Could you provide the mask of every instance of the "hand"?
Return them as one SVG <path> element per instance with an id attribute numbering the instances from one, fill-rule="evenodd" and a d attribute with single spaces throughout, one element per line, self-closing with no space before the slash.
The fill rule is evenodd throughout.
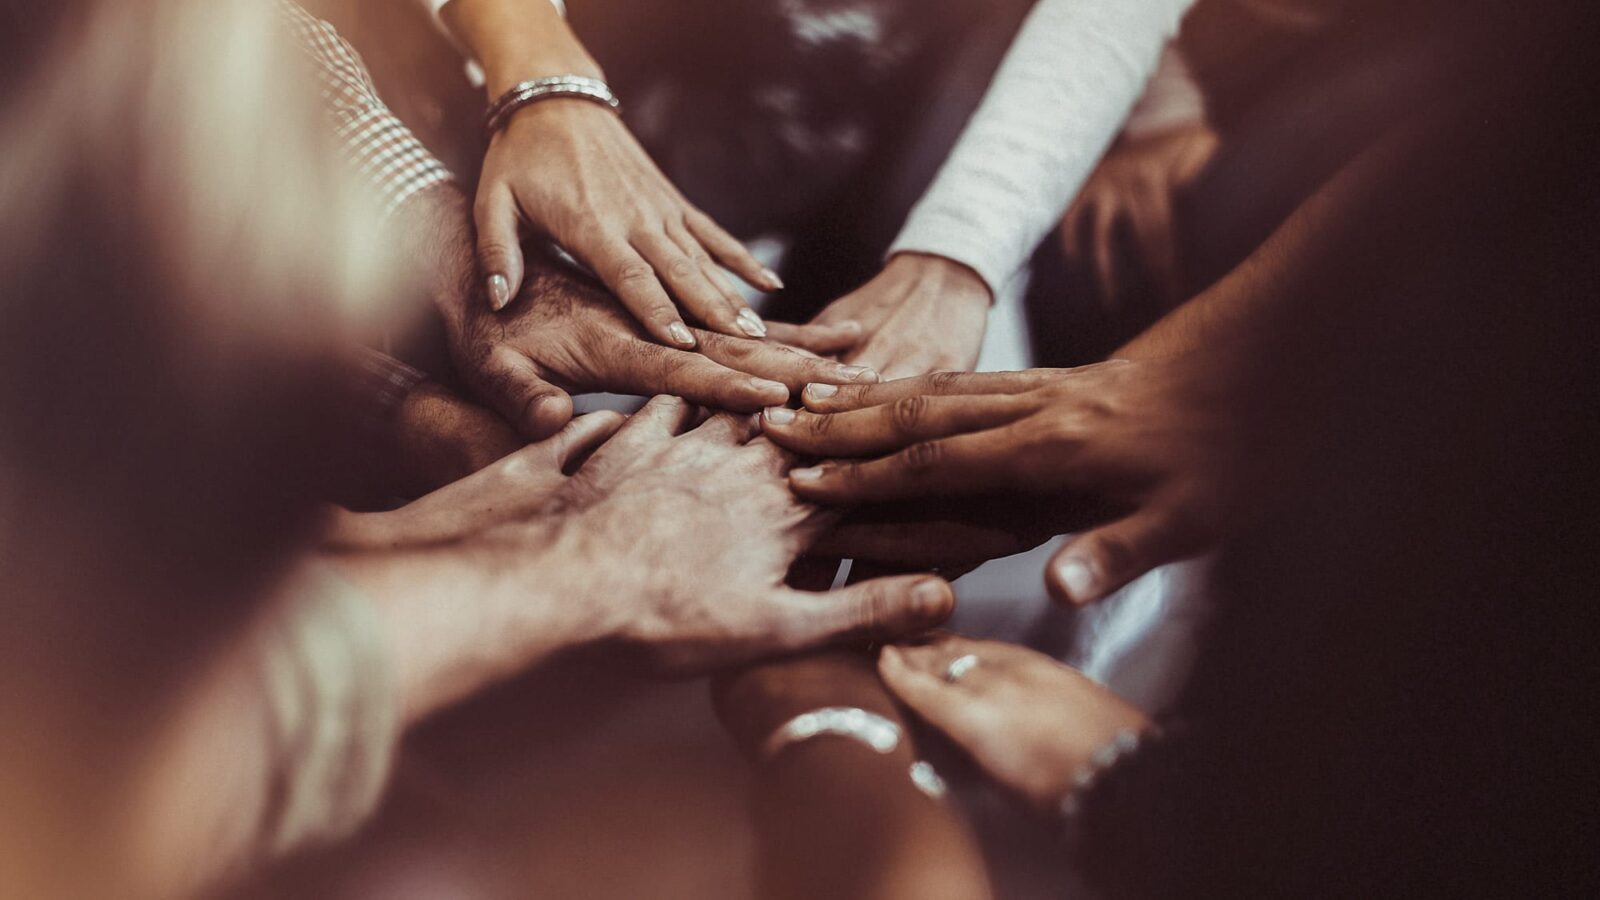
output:
<path id="1" fill-rule="evenodd" d="M 1058 534 L 1061 517 L 1058 498 L 1015 495 L 999 495 L 991 497 L 957 498 L 943 497 L 931 500 L 867 505 L 856 509 L 818 538 L 808 552 L 812 557 L 845 558 L 897 570 L 928 570 L 952 580 L 988 561 L 1031 550 Z"/>
<path id="2" fill-rule="evenodd" d="M 1079 261 L 1096 273 L 1104 302 L 1114 306 L 1119 299 L 1117 244 L 1122 228 L 1131 235 L 1141 260 L 1166 308 L 1183 300 L 1183 279 L 1178 256 L 1174 217 L 1175 200 L 1192 184 L 1215 153 L 1220 139 L 1204 121 L 1138 138 L 1125 138 L 1108 153 L 1070 208 L 1061 225 L 1062 242 L 1068 257 Z"/>
<path id="3" fill-rule="evenodd" d="M 527 224 L 543 232 L 596 273 L 652 338 L 667 345 L 692 350 L 697 339 L 683 321 L 672 298 L 709 329 L 723 334 L 760 338 L 767 333 L 764 323 L 741 297 L 718 264 L 728 267 L 751 285 L 770 292 L 782 286 L 777 276 L 762 266 L 745 247 L 684 198 L 655 165 L 616 114 L 602 106 L 582 100 L 554 99 L 523 108 L 491 141 L 484 163 L 474 211 L 478 235 L 478 256 L 493 310 L 503 309 L 518 294 L 524 275 L 519 225 Z"/>
<path id="4" fill-rule="evenodd" d="M 459 396 L 431 381 L 426 381 L 413 388 L 395 411 L 392 441 L 384 456 L 395 465 L 395 492 L 401 496 L 417 497 L 457 481 L 516 451 L 527 443 L 500 416 Z"/>
<path id="5" fill-rule="evenodd" d="M 879 657 L 879 671 L 888 688 L 915 713 L 960 745 L 993 779 L 1020 795 L 1041 812 L 1057 810 L 1073 786 L 1073 779 L 1099 749 L 1127 730 L 1142 731 L 1150 725 L 1143 713 L 1080 673 L 1028 648 L 994 641 L 977 641 L 947 634 L 924 644 L 884 648 Z M 945 677 L 951 662 L 971 653 L 979 662 L 952 684 Z"/>
<path id="6" fill-rule="evenodd" d="M 689 429 L 693 409 L 679 398 L 657 397 L 631 419 L 556 496 L 554 508 L 562 512 L 577 581 L 569 590 L 600 615 L 602 635 L 642 653 L 659 672 L 687 674 L 847 641 L 887 638 L 923 630 L 947 618 L 954 600 L 947 583 L 932 576 L 916 575 L 862 582 L 833 592 L 805 592 L 786 587 L 785 576 L 806 545 L 833 517 L 797 499 L 782 480 L 793 459 L 763 439 L 745 443 L 759 431 L 751 418 L 721 414 Z"/>
<path id="7" fill-rule="evenodd" d="M 1057 599 L 1080 604 L 1100 599 L 1153 567 L 1208 550 L 1239 505 L 1231 463 L 1242 436 L 1234 401 L 1239 394 L 1191 359 L 1101 363 L 1076 369 L 972 374 L 940 374 L 876 385 L 805 391 L 806 410 L 769 409 L 763 417 L 763 430 L 774 442 L 798 452 L 822 457 L 879 457 L 866 462 L 838 461 L 789 473 L 794 491 L 811 501 L 838 505 L 953 496 L 1028 495 L 1058 497 L 1056 527 L 1063 532 L 1101 521 L 1066 544 L 1052 560 L 1045 580 Z"/>
<path id="8" fill-rule="evenodd" d="M 745 412 L 788 402 L 791 393 L 810 381 L 838 384 L 876 382 L 879 376 L 868 368 L 836 362 L 769 340 L 736 339 L 709 332 L 699 332 L 699 352 L 674 349 L 650 342 L 622 308 L 598 287 L 559 262 L 540 259 L 531 266 L 523 288 L 530 300 L 498 314 L 479 304 L 452 300 L 441 304 L 457 366 L 474 390 L 532 440 L 552 434 L 572 417 L 570 392 L 605 391 L 633 394 L 671 393 L 703 405 Z M 861 330 L 848 322 L 827 326 L 789 326 L 777 333 L 798 344 L 829 353 L 855 342 Z"/>
<path id="9" fill-rule="evenodd" d="M 865 341 L 842 357 L 848 362 L 873 367 L 887 379 L 915 376 L 938 370 L 969 371 L 977 362 L 993 297 L 987 285 L 971 269 L 941 257 L 906 252 L 893 257 L 881 273 L 859 289 L 833 302 L 814 319 L 815 324 L 835 324 L 847 321 L 859 322 L 865 333 Z"/>
<path id="10" fill-rule="evenodd" d="M 567 480 L 566 473 L 619 429 L 625 418 L 616 412 L 597 412 L 575 419 L 553 437 L 527 446 L 510 434 L 519 449 L 501 458 L 397 510 L 378 513 L 337 512 L 322 542 L 328 550 L 372 550 L 445 543 L 501 524 L 531 517 L 541 511 Z"/>

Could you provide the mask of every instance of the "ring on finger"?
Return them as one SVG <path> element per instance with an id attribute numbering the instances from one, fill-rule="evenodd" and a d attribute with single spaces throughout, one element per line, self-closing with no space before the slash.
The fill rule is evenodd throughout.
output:
<path id="1" fill-rule="evenodd" d="M 965 654 L 951 661 L 945 672 L 945 680 L 949 683 L 954 684 L 979 664 L 979 658 L 973 654 Z"/>

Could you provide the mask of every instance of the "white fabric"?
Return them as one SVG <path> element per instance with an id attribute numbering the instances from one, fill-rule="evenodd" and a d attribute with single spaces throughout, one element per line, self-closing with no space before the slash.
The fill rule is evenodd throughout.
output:
<path id="1" fill-rule="evenodd" d="M 1040 0 L 1027 18 L 981 104 L 932 186 L 914 209 L 890 253 L 914 251 L 944 256 L 973 268 L 998 296 L 1062 215 L 1128 117 L 1193 0 Z"/>

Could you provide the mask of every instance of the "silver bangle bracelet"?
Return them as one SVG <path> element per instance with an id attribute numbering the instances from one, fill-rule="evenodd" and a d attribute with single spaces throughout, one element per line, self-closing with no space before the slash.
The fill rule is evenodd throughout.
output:
<path id="1" fill-rule="evenodd" d="M 830 707 L 813 710 L 796 716 L 777 729 L 762 743 L 761 757 L 770 760 L 788 747 L 824 735 L 848 737 L 882 754 L 890 753 L 899 746 L 901 729 L 896 723 L 882 716 L 859 708 L 845 707 Z"/>
<path id="2" fill-rule="evenodd" d="M 491 137 L 506 125 L 511 116 L 524 107 L 538 101 L 560 97 L 569 97 L 588 100 L 607 106 L 615 111 L 620 111 L 620 101 L 605 82 L 590 77 L 575 75 L 560 75 L 525 81 L 513 86 L 491 105 L 485 116 L 485 134 Z"/>

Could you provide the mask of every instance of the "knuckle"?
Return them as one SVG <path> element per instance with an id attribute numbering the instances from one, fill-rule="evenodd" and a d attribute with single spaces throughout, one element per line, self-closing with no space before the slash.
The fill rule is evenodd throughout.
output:
<path id="1" fill-rule="evenodd" d="M 614 278 L 618 284 L 628 287 L 635 287 L 642 286 L 655 281 L 655 272 L 649 265 L 641 261 L 629 261 L 616 267 L 614 271 Z"/>
<path id="2" fill-rule="evenodd" d="M 953 371 L 932 372 L 928 377 L 928 386 L 933 393 L 947 393 L 953 391 L 959 387 L 964 373 Z"/>
<path id="3" fill-rule="evenodd" d="M 899 399 L 888 407 L 886 414 L 889 425 L 897 433 L 903 435 L 914 434 L 925 420 L 929 410 L 929 402 L 926 396 L 914 395 Z"/>
<path id="4" fill-rule="evenodd" d="M 900 452 L 899 456 L 903 469 L 913 473 L 927 473 L 938 468 L 948 455 L 942 442 L 930 441 L 913 445 Z"/>
<path id="5" fill-rule="evenodd" d="M 687 256 L 677 256 L 671 260 L 668 266 L 668 275 L 675 280 L 689 279 L 698 273 L 698 268 L 694 260 Z"/>

